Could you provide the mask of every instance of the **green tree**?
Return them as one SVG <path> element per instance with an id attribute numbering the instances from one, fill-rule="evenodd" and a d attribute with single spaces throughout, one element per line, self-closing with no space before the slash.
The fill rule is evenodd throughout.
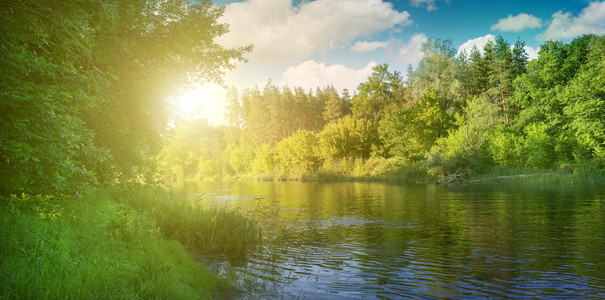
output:
<path id="1" fill-rule="evenodd" d="M 31 193 L 72 193 L 97 180 L 104 181 L 131 180 L 143 175 L 151 176 L 152 172 L 143 172 L 153 166 L 150 159 L 159 149 L 161 134 L 168 121 L 168 98 L 193 79 L 219 80 L 221 74 L 243 58 L 243 54 L 248 48 L 226 49 L 214 43 L 212 39 L 226 32 L 227 27 L 216 22 L 224 9 L 212 5 L 210 1 L 195 2 L 181 1 L 117 1 L 107 2 L 43 0 L 33 1 L 8 0 L 0 6 L 1 74 L 3 89 L 1 103 L 2 107 L 0 177 L 0 193 L 5 194 L 25 191 Z"/>
<path id="2" fill-rule="evenodd" d="M 531 167 L 544 168 L 551 167 L 556 160 L 557 159 L 555 150 L 556 144 L 556 140 L 553 136 L 553 134 L 549 132 L 549 125 L 542 123 L 533 123 L 526 127 L 525 128 L 525 141 L 523 149 L 526 159 L 526 165 Z"/>
<path id="3" fill-rule="evenodd" d="M 251 167 L 252 172 L 257 173 L 269 173 L 274 171 L 275 165 L 275 152 L 273 148 L 267 144 L 261 144 L 256 147 L 255 152 L 254 158 L 252 162 Z"/>
<path id="4" fill-rule="evenodd" d="M 491 145 L 491 139 L 493 130 L 502 123 L 502 118 L 499 114 L 498 106 L 487 96 L 481 97 L 473 97 L 468 103 L 464 110 L 462 115 L 457 116 L 456 124 L 457 128 L 450 130 L 449 135 L 438 138 L 425 157 L 423 164 L 434 176 L 443 176 L 464 170 L 466 173 L 479 170 L 490 163 L 491 153 L 495 152 L 496 148 L 486 147 L 486 145 Z"/>
<path id="5" fill-rule="evenodd" d="M 412 96 L 415 101 L 419 101 L 428 89 L 432 89 L 438 91 L 438 97 L 445 109 L 450 109 L 458 102 L 463 100 L 460 96 L 460 83 L 455 77 L 455 55 L 456 51 L 451 40 L 447 39 L 443 39 L 430 39 L 422 45 L 422 51 L 424 55 L 416 70 L 411 70 L 408 73 L 408 81 Z"/>
<path id="6" fill-rule="evenodd" d="M 226 114 L 229 125 L 236 128 L 242 128 L 244 119 L 244 114 L 242 105 L 239 100 L 238 90 L 233 86 L 227 91 L 226 99 L 227 101 L 227 112 Z"/>
<path id="7" fill-rule="evenodd" d="M 605 157 L 605 40 L 605 36 L 597 37 L 591 36 L 588 45 L 588 52 L 586 56 L 586 63 L 581 68 L 578 75 L 570 83 L 565 89 L 564 95 L 567 106 L 563 109 L 564 113 L 570 120 L 569 129 L 579 144 L 575 151 L 575 156 L 581 159 L 585 159 L 592 156 L 601 158 Z"/>
<path id="8" fill-rule="evenodd" d="M 286 174 L 298 175 L 299 176 L 306 172 L 311 172 L 316 170 L 320 164 L 320 158 L 317 151 L 318 145 L 318 140 L 314 133 L 306 130 L 299 130 L 291 136 L 280 141 L 276 146 L 276 155 L 277 161 L 281 166 Z"/>
<path id="9" fill-rule="evenodd" d="M 373 73 L 367 80 L 358 86 L 358 94 L 352 98 L 352 108 L 353 116 L 357 118 L 363 118 L 372 122 L 378 122 L 382 117 L 383 111 L 389 104 L 397 101 L 397 91 L 402 90 L 402 77 L 398 71 L 388 72 L 388 65 L 384 64 L 373 67 Z"/>
<path id="10" fill-rule="evenodd" d="M 106 18 L 115 12 L 111 6 L 106 8 L 93 4 L 89 6 L 74 2 L 48 1 L 37 3 L 26 1 L 6 1 L 0 7 L 0 80 L 2 87 L 0 97 L 0 194 L 21 193 L 74 193 L 95 180 L 93 169 L 100 171 L 108 157 L 107 152 L 94 145 L 94 135 L 82 120 L 82 113 L 98 104 L 99 91 L 109 87 L 102 72 L 90 65 L 93 59 L 91 49 L 94 45 L 94 36 L 88 16 L 98 13 L 100 18 Z"/>
<path id="11" fill-rule="evenodd" d="M 343 158 L 362 158 L 367 159 L 370 155 L 373 147 L 379 142 L 377 138 L 378 134 L 376 126 L 370 122 L 364 119 L 355 119 L 350 115 L 342 118 L 335 122 L 326 125 L 323 131 L 319 133 L 319 150 L 322 156 L 328 160 L 339 160 Z"/>
<path id="12" fill-rule="evenodd" d="M 453 125 L 453 119 L 446 111 L 444 106 L 439 100 L 437 91 L 429 88 L 419 102 L 411 107 L 406 109 L 392 109 L 380 123 L 379 128 L 379 133 L 384 145 L 385 151 L 387 155 L 399 157 L 408 162 L 414 164 L 419 163 L 430 149 L 438 138 L 443 137 Z"/>
<path id="13" fill-rule="evenodd" d="M 323 117 L 326 124 L 336 121 L 344 116 L 343 106 L 344 106 L 341 99 L 336 91 L 333 86 L 328 89 L 328 95 L 325 106 L 325 109 L 323 113 Z"/>
<path id="14" fill-rule="evenodd" d="M 513 57 L 512 60 L 513 69 L 513 73 L 515 77 L 525 73 L 527 64 L 529 59 L 529 57 L 525 49 L 525 42 L 518 39 L 513 47 L 512 52 Z"/>
<path id="15" fill-rule="evenodd" d="M 166 135 L 163 148 L 158 155 L 159 168 L 164 180 L 173 182 L 187 180 L 195 180 L 200 178 L 207 178 L 221 175 L 223 165 L 229 164 L 221 159 L 221 154 L 224 150 L 226 146 L 223 141 L 224 132 L 217 128 L 210 126 L 206 120 L 193 119 L 191 120 L 179 120 L 169 131 Z"/>
<path id="16" fill-rule="evenodd" d="M 498 125 L 502 124 L 502 118 L 499 114 L 498 106 L 487 97 L 474 97 L 468 104 L 465 110 L 464 122 L 459 126 L 459 130 L 464 132 L 465 141 L 462 145 L 472 165 L 478 165 L 482 157 L 486 156 L 484 146 L 489 139 L 492 132 Z"/>
<path id="17" fill-rule="evenodd" d="M 487 92 L 495 101 L 498 105 L 503 113 L 506 124 L 510 124 L 509 110 L 510 110 L 509 98 L 511 97 L 513 91 L 512 84 L 514 77 L 514 73 L 513 54 L 510 47 L 510 44 L 504 40 L 501 36 L 496 37 L 495 51 L 495 63 L 494 67 L 491 71 L 490 78 L 491 85 L 489 90 Z"/>

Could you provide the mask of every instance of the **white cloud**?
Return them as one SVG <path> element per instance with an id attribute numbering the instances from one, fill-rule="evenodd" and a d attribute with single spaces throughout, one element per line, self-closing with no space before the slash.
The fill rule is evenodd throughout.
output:
<path id="1" fill-rule="evenodd" d="M 333 85 L 339 92 L 346 88 L 352 93 L 360 83 L 366 80 L 373 72 L 372 68 L 378 64 L 372 61 L 363 68 L 355 70 L 346 66 L 337 64 L 327 65 L 324 63 L 318 63 L 312 60 L 308 60 L 293 67 L 289 67 L 282 75 L 279 85 L 287 85 L 291 87 L 301 87 L 306 90 L 329 85 Z"/>
<path id="2" fill-rule="evenodd" d="M 397 50 L 390 53 L 392 57 L 396 62 L 401 63 L 407 65 L 415 65 L 420 62 L 423 56 L 422 46 L 428 39 L 425 34 L 419 33 L 410 38 L 409 42 L 403 45 Z"/>
<path id="3" fill-rule="evenodd" d="M 361 41 L 357 41 L 350 49 L 351 51 L 358 52 L 368 52 L 373 51 L 379 48 L 385 48 L 387 47 L 389 43 L 387 42 L 379 42 L 377 41 L 373 42 Z"/>
<path id="4" fill-rule="evenodd" d="M 540 48 L 536 49 L 533 48 L 528 46 L 525 46 L 525 50 L 529 57 L 529 60 L 537 59 L 538 57 L 538 53 L 540 50 Z"/>
<path id="5" fill-rule="evenodd" d="M 217 42 L 225 46 L 234 47 L 254 44 L 254 49 L 251 55 L 255 59 L 272 62 L 291 62 L 303 59 L 314 53 L 323 53 L 330 49 L 344 46 L 361 36 L 370 36 L 376 33 L 399 26 L 405 26 L 412 23 L 409 13 L 405 11 L 401 12 L 394 9 L 392 4 L 381 0 L 320 0 L 309 2 L 303 1 L 299 7 L 292 7 L 292 0 L 250 0 L 240 3 L 233 3 L 226 6 L 224 15 L 220 18 L 218 22 L 230 24 L 230 32 L 221 37 L 217 38 Z"/>
<path id="6" fill-rule="evenodd" d="M 410 5 L 413 7 L 418 7 L 425 6 L 427 7 L 427 11 L 433 11 L 438 9 L 439 8 L 435 6 L 435 0 L 410 0 Z"/>
<path id="7" fill-rule="evenodd" d="M 518 32 L 523 30 L 528 29 L 538 28 L 542 26 L 542 20 L 532 15 L 524 13 L 520 13 L 519 15 L 515 16 L 510 15 L 506 18 L 499 19 L 498 23 L 491 26 L 491 30 L 507 31 Z"/>
<path id="8" fill-rule="evenodd" d="M 473 39 L 469 40 L 461 45 L 458 50 L 457 55 L 458 55 L 464 51 L 468 54 L 470 54 L 474 46 L 476 46 L 481 53 L 483 53 L 483 49 L 486 44 L 490 41 L 495 43 L 495 36 L 491 34 L 487 34 L 487 35 Z"/>
<path id="9" fill-rule="evenodd" d="M 552 19 L 550 24 L 548 27 L 538 38 L 542 40 L 553 40 L 573 38 L 583 34 L 595 34 L 600 35 L 605 34 L 605 1 L 595 1 L 590 3 L 588 7 L 584 8 L 577 17 L 573 17 L 571 13 L 560 11 L 552 15 Z"/>

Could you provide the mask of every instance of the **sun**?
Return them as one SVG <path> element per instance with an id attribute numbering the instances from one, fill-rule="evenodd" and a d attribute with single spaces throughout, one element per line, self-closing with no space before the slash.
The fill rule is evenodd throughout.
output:
<path id="1" fill-rule="evenodd" d="M 203 95 L 203 91 L 197 87 L 196 89 L 186 90 L 180 95 L 176 101 L 176 107 L 179 113 L 186 114 L 190 114 L 200 110 L 202 107 Z"/>
<path id="2" fill-rule="evenodd" d="M 225 111 L 226 91 L 224 87 L 216 84 L 201 84 L 189 89 L 185 90 L 175 99 L 174 103 L 177 115 L 187 118 L 205 118 L 211 123 L 219 125 L 225 123 Z"/>

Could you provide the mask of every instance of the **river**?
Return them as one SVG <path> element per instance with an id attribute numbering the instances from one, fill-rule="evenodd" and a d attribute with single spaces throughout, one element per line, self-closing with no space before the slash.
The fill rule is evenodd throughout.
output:
<path id="1" fill-rule="evenodd" d="M 212 265 L 217 271 L 230 269 L 238 275 L 241 292 L 225 296 L 249 299 L 280 298 L 289 299 L 414 298 L 421 299 L 444 298 L 605 298 L 605 187 L 596 185 L 494 184 L 452 185 L 436 185 L 353 182 L 335 183 L 303 182 L 203 182 L 182 184 L 180 188 L 194 194 L 204 193 L 202 199 L 210 206 L 226 206 L 243 211 L 262 225 L 265 246 L 244 261 L 226 263 L 214 258 Z"/>

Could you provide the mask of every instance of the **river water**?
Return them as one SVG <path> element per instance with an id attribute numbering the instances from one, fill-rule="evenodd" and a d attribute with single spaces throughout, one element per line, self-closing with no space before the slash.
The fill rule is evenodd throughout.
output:
<path id="1" fill-rule="evenodd" d="M 282 298 L 287 299 L 416 298 L 420 299 L 449 298 L 469 299 L 476 298 L 605 298 L 605 187 L 592 185 L 477 184 L 471 185 L 408 185 L 384 183 L 351 182 L 341 183 L 293 182 L 207 182 L 182 184 L 181 188 L 193 194 L 205 193 L 202 197 L 208 205 L 233 208 L 243 211 L 262 225 L 265 246 L 244 261 L 228 262 L 214 259 L 211 264 L 217 271 L 229 269 L 238 275 L 239 292 L 224 296 L 248 299 Z"/>

